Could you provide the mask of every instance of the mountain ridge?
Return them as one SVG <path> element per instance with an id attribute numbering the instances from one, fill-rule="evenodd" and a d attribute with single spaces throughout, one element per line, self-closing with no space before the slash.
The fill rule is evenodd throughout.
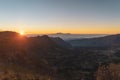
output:
<path id="1" fill-rule="evenodd" d="M 120 34 L 115 34 L 117 35 L 111 35 L 102 37 L 94 38 L 90 38 L 78 39 L 72 40 L 68 40 L 69 43 L 72 43 L 70 44 L 76 47 L 106 47 L 115 46 L 119 46 L 120 44 Z"/>

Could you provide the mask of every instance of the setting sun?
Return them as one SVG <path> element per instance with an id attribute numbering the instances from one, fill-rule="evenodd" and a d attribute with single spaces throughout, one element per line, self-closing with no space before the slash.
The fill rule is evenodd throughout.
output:
<path id="1" fill-rule="evenodd" d="M 21 30 L 20 35 L 23 35 L 26 34 L 22 31 Z"/>

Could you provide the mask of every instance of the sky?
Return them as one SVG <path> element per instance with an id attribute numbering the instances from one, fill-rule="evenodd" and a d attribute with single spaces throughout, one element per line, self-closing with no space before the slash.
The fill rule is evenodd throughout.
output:
<path id="1" fill-rule="evenodd" d="M 23 31 L 28 34 L 45 34 L 62 32 L 63 33 L 83 34 L 116 34 L 120 33 L 120 0 L 0 0 L 0 30 L 6 30 L 15 31 L 20 32 L 18 31 Z"/>

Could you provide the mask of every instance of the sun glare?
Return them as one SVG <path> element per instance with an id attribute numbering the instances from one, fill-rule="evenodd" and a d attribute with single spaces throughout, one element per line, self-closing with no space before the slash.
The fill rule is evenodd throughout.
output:
<path id="1" fill-rule="evenodd" d="M 26 34 L 22 31 L 21 30 L 20 35 L 23 35 Z"/>

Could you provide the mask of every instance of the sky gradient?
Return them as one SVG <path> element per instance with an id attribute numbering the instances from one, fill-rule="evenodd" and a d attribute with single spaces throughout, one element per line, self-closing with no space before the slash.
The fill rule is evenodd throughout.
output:
<path id="1" fill-rule="evenodd" d="M 64 33 L 83 34 L 116 34 L 120 33 L 120 0 L 0 0 L 0 30 L 10 30 L 20 32 L 18 31 L 23 31 L 27 33 L 28 34 L 45 34 L 62 32 Z"/>

